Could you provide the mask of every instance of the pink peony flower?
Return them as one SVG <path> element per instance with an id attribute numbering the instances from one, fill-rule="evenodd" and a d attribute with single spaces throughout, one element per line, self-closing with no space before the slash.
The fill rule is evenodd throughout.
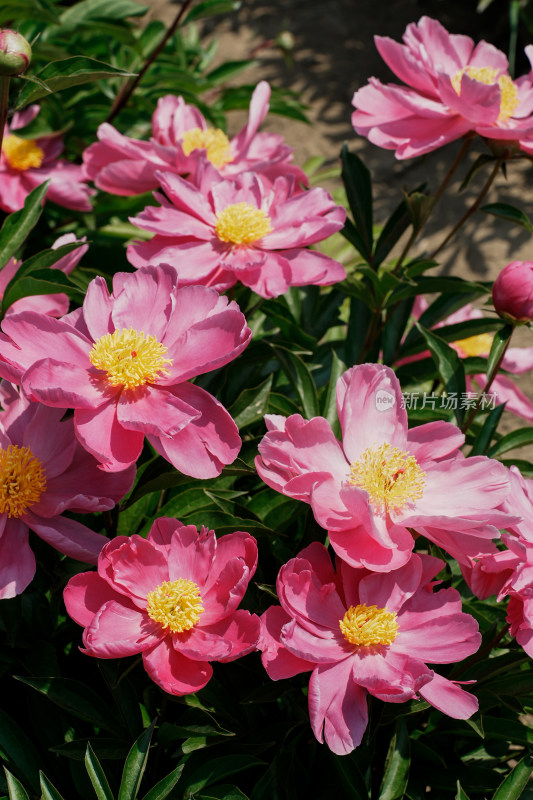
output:
<path id="1" fill-rule="evenodd" d="M 468 36 L 449 34 L 438 21 L 423 16 L 418 22 L 407 26 L 402 45 L 387 37 L 375 37 L 376 46 L 381 56 L 397 77 L 408 85 L 383 84 L 375 78 L 354 94 L 353 103 L 356 109 L 352 116 L 352 123 L 356 131 L 378 146 L 396 151 L 396 158 L 403 159 L 427 153 L 472 131 L 488 139 L 533 149 L 533 73 L 513 81 L 509 75 L 507 58 L 501 51 L 483 41 L 476 45 Z M 533 60 L 533 45 L 525 48 L 529 59 Z"/>
<path id="2" fill-rule="evenodd" d="M 234 182 L 221 180 L 211 168 L 200 167 L 197 188 L 177 175 L 157 174 L 166 195 L 155 194 L 162 207 L 148 207 L 131 222 L 156 234 L 151 240 L 128 247 L 128 258 L 136 268 L 151 263 L 171 263 L 178 272 L 181 282 L 188 284 L 200 283 L 223 290 L 239 281 L 263 297 L 275 297 L 285 292 L 289 286 L 312 285 L 328 285 L 344 279 L 346 273 L 342 265 L 321 253 L 305 248 L 326 238 L 342 228 L 347 213 L 323 189 L 315 188 L 303 193 L 292 194 L 293 182 L 286 178 L 277 178 L 270 189 L 266 189 L 255 174 L 245 173 Z"/>
<path id="3" fill-rule="evenodd" d="M 206 120 L 196 107 L 186 104 L 182 97 L 168 95 L 159 99 L 152 121 L 152 137 L 149 142 L 125 137 L 107 123 L 100 125 L 97 134 L 100 141 L 90 146 L 84 153 L 84 174 L 100 189 L 117 195 L 133 195 L 156 189 L 160 184 L 156 171 L 163 171 L 185 176 L 195 175 L 198 162 L 207 159 L 222 176 L 230 178 L 249 170 L 256 172 L 269 184 L 279 175 L 293 175 L 297 181 L 307 185 L 307 179 L 302 170 L 292 164 L 292 150 L 279 134 L 257 132 L 269 109 L 270 86 L 263 80 L 256 87 L 251 99 L 248 124 L 230 141 L 222 130 L 208 127 Z"/>
<path id="4" fill-rule="evenodd" d="M 491 385 L 490 394 L 498 405 L 506 402 L 506 410 L 533 423 L 533 403 L 506 374 L 498 374 Z M 461 358 L 481 356 L 485 358 L 489 356 L 494 333 L 483 333 L 450 343 Z M 531 347 L 511 347 L 506 351 L 502 363 L 502 368 L 513 375 L 521 374 L 533 368 L 533 346 Z M 457 324 L 468 320 L 484 318 L 482 311 L 468 304 L 437 324 L 434 329 L 447 325 Z M 484 389 L 487 382 L 486 374 L 466 375 L 467 390 L 475 394 L 478 387 Z M 429 307 L 424 298 L 418 296 L 413 309 L 413 317 L 417 318 Z M 401 359 L 395 363 L 397 367 L 429 356 L 429 350 Z"/>
<path id="5" fill-rule="evenodd" d="M 255 539 L 247 533 L 236 532 L 217 539 L 213 531 L 202 528 L 199 534 L 193 525 L 183 525 L 175 519 L 161 518 L 155 521 L 147 538 L 119 536 L 104 547 L 98 560 L 98 571 L 78 574 L 70 580 L 63 594 L 69 615 L 85 629 L 83 634 L 84 652 L 97 658 L 117 658 L 142 653 L 143 664 L 150 677 L 165 691 L 180 696 L 197 691 L 205 686 L 212 676 L 211 661 L 230 662 L 255 650 L 259 633 L 258 616 L 237 608 L 256 569 L 257 547 Z"/>
<path id="6" fill-rule="evenodd" d="M 499 274 L 494 283 L 492 296 L 495 309 L 500 316 L 516 322 L 527 322 L 533 320 L 533 262 L 527 261 L 515 261 L 508 264 Z"/>
<path id="7" fill-rule="evenodd" d="M 11 305 L 6 312 L 6 316 L 18 313 L 25 310 L 32 310 L 52 316 L 58 317 L 67 313 L 69 308 L 69 297 L 63 293 L 45 295 L 35 295 L 22 298 Z M 75 268 L 88 249 L 89 245 L 82 245 L 61 258 L 51 266 L 55 269 L 59 269 L 68 274 Z M 0 298 L 3 298 L 7 286 L 14 277 L 22 264 L 12 257 L 0 272 Z M 52 244 L 51 249 L 57 249 L 63 245 L 86 241 L 86 236 L 77 241 L 75 234 L 69 233 L 61 236 Z"/>
<path id="8" fill-rule="evenodd" d="M 340 560 L 336 573 L 325 548 L 314 542 L 280 569 L 276 588 L 282 606 L 272 606 L 261 616 L 261 632 L 258 647 L 262 652 L 263 665 L 272 679 L 277 680 L 312 670 L 308 695 L 311 726 L 316 737 L 338 755 L 347 754 L 360 744 L 367 724 L 367 692 L 383 701 L 397 703 L 421 697 L 447 715 L 457 719 L 467 719 L 477 710 L 478 704 L 475 697 L 428 667 L 427 663 L 453 663 L 471 655 L 478 649 L 481 639 L 476 621 L 462 611 L 459 593 L 451 588 L 434 592 L 430 579 L 445 565 L 441 560 L 425 555 L 413 555 L 405 566 L 385 574 L 372 573 L 363 568 L 355 569 Z"/>
<path id="9" fill-rule="evenodd" d="M 110 296 L 104 278 L 97 277 L 88 287 L 83 307 L 58 320 L 30 311 L 7 317 L 2 324 L 7 335 L 0 338 L 0 374 L 22 383 L 29 397 L 56 408 L 73 408 L 76 435 L 84 447 L 100 461 L 103 470 L 118 472 L 136 461 L 141 452 L 145 434 L 154 448 L 180 471 L 198 478 L 213 477 L 236 458 L 240 445 L 238 429 L 226 410 L 208 392 L 188 382 L 191 378 L 227 364 L 245 348 L 252 335 L 237 305 L 204 286 L 178 288 L 176 272 L 171 267 L 148 267 L 133 274 L 117 273 L 113 280 L 113 292 Z"/>
<path id="10" fill-rule="evenodd" d="M 9 126 L 5 128 L 0 157 L 0 208 L 5 211 L 12 212 L 22 208 L 26 197 L 33 189 L 47 180 L 51 180 L 46 197 L 61 206 L 78 211 L 91 211 L 89 197 L 95 192 L 85 185 L 81 167 L 58 157 L 63 149 L 62 137 L 58 134 L 43 136 L 33 139 L 24 138 L 12 132 L 23 128 L 31 122 L 39 112 L 39 105 L 33 105 L 20 112 L 15 113 Z"/>
<path id="11" fill-rule="evenodd" d="M 353 566 L 385 571 L 401 566 L 409 560 L 413 546 L 412 529 L 439 544 L 461 563 L 468 563 L 479 554 L 496 551 L 492 539 L 499 537 L 498 527 L 510 519 L 509 515 L 497 509 L 509 491 L 506 468 L 497 461 L 483 457 L 464 458 L 458 449 L 464 443 L 464 436 L 454 424 L 436 421 L 409 430 L 399 383 L 391 369 L 382 365 L 364 364 L 348 369 L 337 383 L 337 406 L 343 437 L 342 445 L 335 437 L 328 422 L 322 416 L 305 421 L 298 413 L 287 418 L 275 415 L 265 417 L 268 431 L 260 444 L 256 467 L 261 478 L 272 488 L 290 497 L 310 503 L 317 522 L 328 530 L 331 544 L 336 553 Z"/>
<path id="12" fill-rule="evenodd" d="M 75 438 L 72 419 L 61 420 L 62 411 L 30 402 L 10 384 L 3 381 L 0 385 L 0 401 L 4 409 L 0 415 L 0 599 L 9 598 L 21 593 L 31 581 L 35 573 L 35 559 L 28 542 L 28 533 L 30 529 L 60 552 L 80 561 L 95 563 L 102 546 L 109 540 L 79 522 L 63 516 L 65 510 L 85 513 L 108 510 L 131 489 L 136 471 L 133 466 L 119 474 L 106 476 L 98 468 L 96 460 L 83 449 Z"/>

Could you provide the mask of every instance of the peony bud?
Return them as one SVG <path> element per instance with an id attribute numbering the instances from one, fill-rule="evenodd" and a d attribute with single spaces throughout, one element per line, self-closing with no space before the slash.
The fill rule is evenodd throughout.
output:
<path id="1" fill-rule="evenodd" d="M 16 31 L 9 29 L 0 29 L 0 76 L 10 76 L 17 75 L 24 72 L 27 68 L 31 60 L 32 52 L 30 45 L 24 37 Z"/>
<path id="2" fill-rule="evenodd" d="M 533 320 L 533 261 L 515 261 L 507 265 L 500 273 L 494 283 L 492 296 L 495 309 L 500 316 L 515 323 L 524 323 Z"/>

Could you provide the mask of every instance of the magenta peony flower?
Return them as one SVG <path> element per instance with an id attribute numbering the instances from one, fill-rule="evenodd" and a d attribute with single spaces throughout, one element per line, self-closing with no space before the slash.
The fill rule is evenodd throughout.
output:
<path id="1" fill-rule="evenodd" d="M 321 241 L 342 228 L 347 213 L 323 189 L 315 188 L 303 193 L 292 194 L 293 182 L 286 178 L 277 178 L 271 189 L 266 189 L 255 174 L 245 173 L 233 182 L 221 180 L 212 169 L 200 167 L 197 188 L 177 175 L 157 174 L 166 196 L 155 194 L 162 207 L 148 207 L 131 222 L 156 234 L 151 240 L 128 247 L 128 258 L 136 268 L 151 263 L 170 263 L 176 268 L 182 283 L 214 286 L 221 291 L 240 281 L 263 297 L 275 297 L 285 292 L 289 286 L 314 285 L 329 285 L 345 278 L 345 269 L 341 264 L 307 246 Z"/>
<path id="2" fill-rule="evenodd" d="M 418 22 L 407 26 L 402 45 L 387 37 L 374 37 L 381 56 L 397 77 L 408 85 L 383 84 L 375 78 L 354 94 L 353 103 L 356 109 L 352 116 L 352 123 L 356 131 L 380 147 L 395 150 L 397 158 L 402 159 L 427 153 L 472 131 L 490 140 L 500 140 L 509 144 L 517 143 L 529 152 L 533 147 L 533 73 L 513 81 L 509 75 L 507 58 L 501 51 L 483 41 L 476 45 L 468 36 L 449 34 L 438 21 L 423 16 Z M 525 48 L 529 59 L 533 60 L 533 45 Z"/>
<path id="3" fill-rule="evenodd" d="M 60 552 L 80 561 L 95 563 L 102 546 L 109 540 L 78 522 L 62 515 L 66 510 L 85 513 L 108 510 L 131 489 L 136 470 L 133 466 L 118 474 L 105 476 L 98 468 L 96 460 L 83 449 L 75 438 L 72 419 L 61 420 L 62 411 L 30 402 L 10 384 L 0 383 L 0 401 L 4 409 L 0 414 L 0 597 L 9 598 L 21 593 L 31 581 L 35 573 L 35 559 L 28 542 L 29 528 Z"/>
<path id="4" fill-rule="evenodd" d="M 18 313 L 25 310 L 31 310 L 57 317 L 67 314 L 69 307 L 69 297 L 63 293 L 47 295 L 35 295 L 22 298 L 13 303 L 6 311 L 6 316 Z M 68 274 L 75 268 L 88 249 L 88 245 L 84 244 L 61 258 L 51 266 L 55 269 L 59 269 Z M 22 264 L 12 257 L 0 271 L 0 298 L 3 298 L 7 286 L 14 277 Z M 60 236 L 53 244 L 50 249 L 56 249 L 64 245 L 78 242 L 86 241 L 86 236 L 77 241 L 75 234 L 70 233 Z"/>
<path id="5" fill-rule="evenodd" d="M 347 754 L 360 744 L 367 724 L 366 692 L 383 701 L 397 703 L 421 697 L 447 715 L 457 719 L 467 719 L 477 710 L 478 704 L 474 696 L 432 670 L 426 663 L 453 663 L 469 656 L 478 649 L 481 639 L 476 620 L 462 612 L 460 594 L 452 588 L 433 592 L 432 578 L 445 564 L 439 559 L 424 555 L 413 555 L 405 566 L 385 574 L 372 573 L 363 568 L 354 569 L 341 560 L 335 573 L 326 549 L 320 543 L 313 543 L 280 569 L 276 588 L 282 606 L 272 606 L 261 616 L 261 632 L 258 647 L 262 652 L 263 665 L 272 679 L 277 680 L 312 670 L 308 694 L 310 721 L 316 738 L 338 755 Z"/>
<path id="6" fill-rule="evenodd" d="M 528 322 L 533 320 L 533 262 L 527 261 L 516 261 L 510 263 L 500 272 L 493 285 L 492 297 L 495 309 L 500 316 L 515 322 Z"/>
<path id="7" fill-rule="evenodd" d="M 9 126 L 5 128 L 0 157 L 0 208 L 5 211 L 12 212 L 22 208 L 26 197 L 33 189 L 47 180 L 51 180 L 46 197 L 61 206 L 78 211 L 91 211 L 89 197 L 95 192 L 85 184 L 81 167 L 58 157 L 63 149 L 62 137 L 58 134 L 44 136 L 33 139 L 24 138 L 12 132 L 22 129 L 32 121 L 39 112 L 39 105 L 33 105 L 20 112 L 15 113 Z"/>
<path id="8" fill-rule="evenodd" d="M 207 159 L 223 177 L 232 177 L 249 170 L 259 173 L 268 185 L 279 175 L 293 175 L 296 181 L 307 184 L 307 179 L 302 170 L 292 164 L 292 150 L 279 134 L 257 132 L 269 108 L 270 86 L 263 80 L 256 87 L 251 99 L 248 124 L 231 141 L 222 130 L 208 127 L 206 120 L 197 108 L 186 103 L 183 98 L 170 95 L 160 98 L 152 119 L 152 137 L 149 142 L 125 137 L 107 123 L 100 125 L 97 134 L 100 141 L 90 146 L 84 153 L 84 174 L 100 189 L 117 195 L 133 195 L 156 189 L 160 184 L 156 171 L 163 171 L 185 176 L 195 175 L 198 162 Z"/>
<path id="9" fill-rule="evenodd" d="M 100 658 L 117 658 L 142 653 L 144 666 L 150 677 L 165 691 L 175 695 L 185 695 L 202 689 L 212 677 L 211 661 L 230 662 L 255 650 L 259 633 L 258 616 L 237 608 L 256 569 L 257 547 L 255 539 L 246 532 L 236 532 L 217 539 L 213 531 L 202 528 L 199 534 L 193 525 L 183 525 L 175 519 L 161 518 L 155 521 L 147 538 L 120 536 L 104 547 L 98 560 L 98 572 L 79 573 L 70 580 L 63 594 L 69 615 L 85 629 L 83 635 L 84 653 Z"/>
<path id="10" fill-rule="evenodd" d="M 336 553 L 353 566 L 385 571 L 401 566 L 411 558 L 413 539 L 408 529 L 414 529 L 444 548 L 461 563 L 496 549 L 491 540 L 500 536 L 497 529 L 511 518 L 498 509 L 509 491 L 506 467 L 496 461 L 485 457 L 464 458 L 458 449 L 464 442 L 464 435 L 451 423 L 436 421 L 409 430 L 399 383 L 390 367 L 365 363 L 347 370 L 337 383 L 337 406 L 343 437 L 342 445 L 335 437 L 328 422 L 322 416 L 305 421 L 298 413 L 287 418 L 275 415 L 265 417 L 268 431 L 260 444 L 256 467 L 261 478 L 272 488 L 288 496 L 311 504 L 316 520 L 328 530 L 330 541 Z"/>
<path id="11" fill-rule="evenodd" d="M 154 448 L 180 471 L 198 478 L 213 477 L 236 458 L 241 443 L 237 428 L 227 411 L 208 392 L 188 382 L 191 378 L 224 365 L 236 357 L 247 345 L 252 335 L 237 305 L 204 286 L 178 288 L 176 271 L 169 267 L 148 267 L 133 274 L 117 273 L 113 280 L 113 292 L 110 296 L 104 278 L 97 277 L 88 287 L 83 307 L 58 320 L 33 312 L 23 312 L 3 320 L 5 335 L 0 338 L 0 375 L 22 383 L 29 397 L 56 408 L 73 408 L 76 435 L 85 448 L 99 460 L 103 470 L 118 472 L 136 461 L 141 452 L 145 434 Z"/>

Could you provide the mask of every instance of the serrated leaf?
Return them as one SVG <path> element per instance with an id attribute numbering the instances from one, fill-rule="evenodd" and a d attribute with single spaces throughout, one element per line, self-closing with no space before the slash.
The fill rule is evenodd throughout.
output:
<path id="1" fill-rule="evenodd" d="M 517 800 L 522 794 L 528 783 L 533 770 L 533 757 L 528 753 L 518 762 L 511 772 L 502 782 L 494 794 L 492 800 Z"/>
<path id="2" fill-rule="evenodd" d="M 41 800 L 64 800 L 63 796 L 59 792 L 44 774 L 45 773 L 40 772 L 41 796 Z"/>
<path id="3" fill-rule="evenodd" d="M 401 716 L 396 723 L 396 729 L 390 743 L 385 764 L 384 774 L 379 795 L 380 800 L 399 800 L 403 798 L 408 782 L 411 759 L 410 754 L 410 744 L 405 719 Z"/>
<path id="4" fill-rule="evenodd" d="M 95 753 L 90 744 L 88 742 L 85 757 L 85 766 L 98 800 L 114 800 L 111 790 L 104 771 Z"/>
<path id="5" fill-rule="evenodd" d="M 9 800 L 30 800 L 29 796 L 20 782 L 6 767 L 4 767 L 9 795 Z"/>
<path id="6" fill-rule="evenodd" d="M 140 784 L 145 770 L 148 757 L 149 749 L 155 723 L 155 720 L 138 738 L 132 747 L 126 759 L 124 767 L 118 795 L 118 800 L 136 800 Z"/>
<path id="7" fill-rule="evenodd" d="M 511 222 L 524 228 L 531 233 L 533 233 L 533 227 L 527 215 L 520 209 L 510 204 L 499 202 L 482 206 L 479 210 L 484 212 Z"/>
<path id="8" fill-rule="evenodd" d="M 185 766 L 185 762 L 181 762 L 174 770 L 161 780 L 144 796 L 143 800 L 163 800 L 168 797 L 171 791 L 178 782 Z"/>
<path id="9" fill-rule="evenodd" d="M 4 267 L 11 257 L 13 257 L 36 224 L 42 212 L 42 206 L 49 184 L 49 180 L 36 187 L 25 199 L 23 208 L 7 216 L 0 230 L 0 268 Z"/>
<path id="10" fill-rule="evenodd" d="M 341 176 L 344 184 L 349 205 L 357 231 L 362 241 L 362 248 L 361 253 L 368 263 L 372 263 L 373 235 L 373 208 L 371 176 L 368 170 L 360 158 L 355 153 L 350 153 L 345 144 L 341 151 L 341 159 L 342 169 Z"/>
<path id="11" fill-rule="evenodd" d="M 54 92 L 106 78 L 129 77 L 134 77 L 134 73 L 118 69 L 104 62 L 83 56 L 75 56 L 68 58 L 51 62 L 36 76 L 42 81 Z M 41 86 L 26 84 L 21 91 L 15 108 L 19 110 L 48 94 Z"/>

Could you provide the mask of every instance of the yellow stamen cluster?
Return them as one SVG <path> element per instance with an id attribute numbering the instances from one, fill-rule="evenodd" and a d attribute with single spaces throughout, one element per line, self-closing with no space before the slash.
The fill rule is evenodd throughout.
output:
<path id="1" fill-rule="evenodd" d="M 497 78 L 498 70 L 490 67 L 474 67 L 470 66 L 460 69 L 451 79 L 452 85 L 458 95 L 461 95 L 461 83 L 463 74 L 467 74 L 471 78 L 479 83 L 489 85 L 498 84 L 501 96 L 500 107 L 499 122 L 504 122 L 512 116 L 516 109 L 519 103 L 519 99 L 517 87 L 508 75 L 501 75 Z"/>
<path id="2" fill-rule="evenodd" d="M 7 161 L 10 167 L 20 171 L 24 171 L 33 168 L 40 168 L 44 159 L 44 151 L 37 145 L 35 140 L 31 139 L 24 139 L 15 135 L 11 134 L 4 138 L 2 145 L 2 150 Z"/>
<path id="3" fill-rule="evenodd" d="M 207 158 L 217 169 L 232 161 L 231 149 L 229 140 L 225 133 L 220 129 L 209 128 L 205 130 L 198 127 L 185 132 L 182 141 L 182 149 L 185 155 L 187 156 L 196 149 L 205 149 Z"/>
<path id="4" fill-rule="evenodd" d="M 150 617 L 175 634 L 189 630 L 195 626 L 204 610 L 199 588 L 196 583 L 188 579 L 181 578 L 173 581 L 165 581 L 147 594 L 147 612 Z"/>
<path id="5" fill-rule="evenodd" d="M 5 513 L 10 517 L 19 518 L 32 506 L 39 501 L 40 496 L 46 489 L 46 480 L 44 468 L 39 460 L 33 454 L 29 447 L 21 447 L 14 445 L 10 445 L 5 449 L 0 449 L 0 513 Z"/>
<path id="6" fill-rule="evenodd" d="M 421 498 L 423 494 L 425 473 L 420 467 L 415 457 L 387 443 L 377 446 L 373 446 L 366 449 L 358 460 L 350 465 L 350 471 L 347 482 L 365 490 L 368 494 L 370 503 L 376 512 L 381 513 L 401 510 L 409 503 Z"/>
<path id="7" fill-rule="evenodd" d="M 217 220 L 215 228 L 218 238 L 225 242 L 238 245 L 246 245 L 254 243 L 268 234 L 273 230 L 270 223 L 270 218 L 263 210 L 243 201 L 229 206 L 217 213 Z"/>
<path id="8" fill-rule="evenodd" d="M 398 633 L 398 626 L 395 612 L 391 612 L 373 605 L 358 604 L 357 606 L 350 606 L 343 619 L 339 621 L 341 632 L 350 643 L 358 646 L 389 645 L 393 643 Z"/>
<path id="9" fill-rule="evenodd" d="M 133 389 L 155 381 L 163 375 L 168 374 L 165 364 L 172 365 L 172 359 L 164 358 L 167 348 L 153 336 L 138 332 L 134 328 L 116 330 L 111 334 L 106 334 L 98 339 L 94 344 L 89 354 L 89 358 L 93 366 L 106 372 L 109 382 L 113 386 L 122 386 L 127 389 Z"/>
<path id="10" fill-rule="evenodd" d="M 489 354 L 492 344 L 493 338 L 493 334 L 485 333 L 458 340 L 454 342 L 455 347 L 460 351 L 460 355 L 464 357 L 485 356 Z"/>

